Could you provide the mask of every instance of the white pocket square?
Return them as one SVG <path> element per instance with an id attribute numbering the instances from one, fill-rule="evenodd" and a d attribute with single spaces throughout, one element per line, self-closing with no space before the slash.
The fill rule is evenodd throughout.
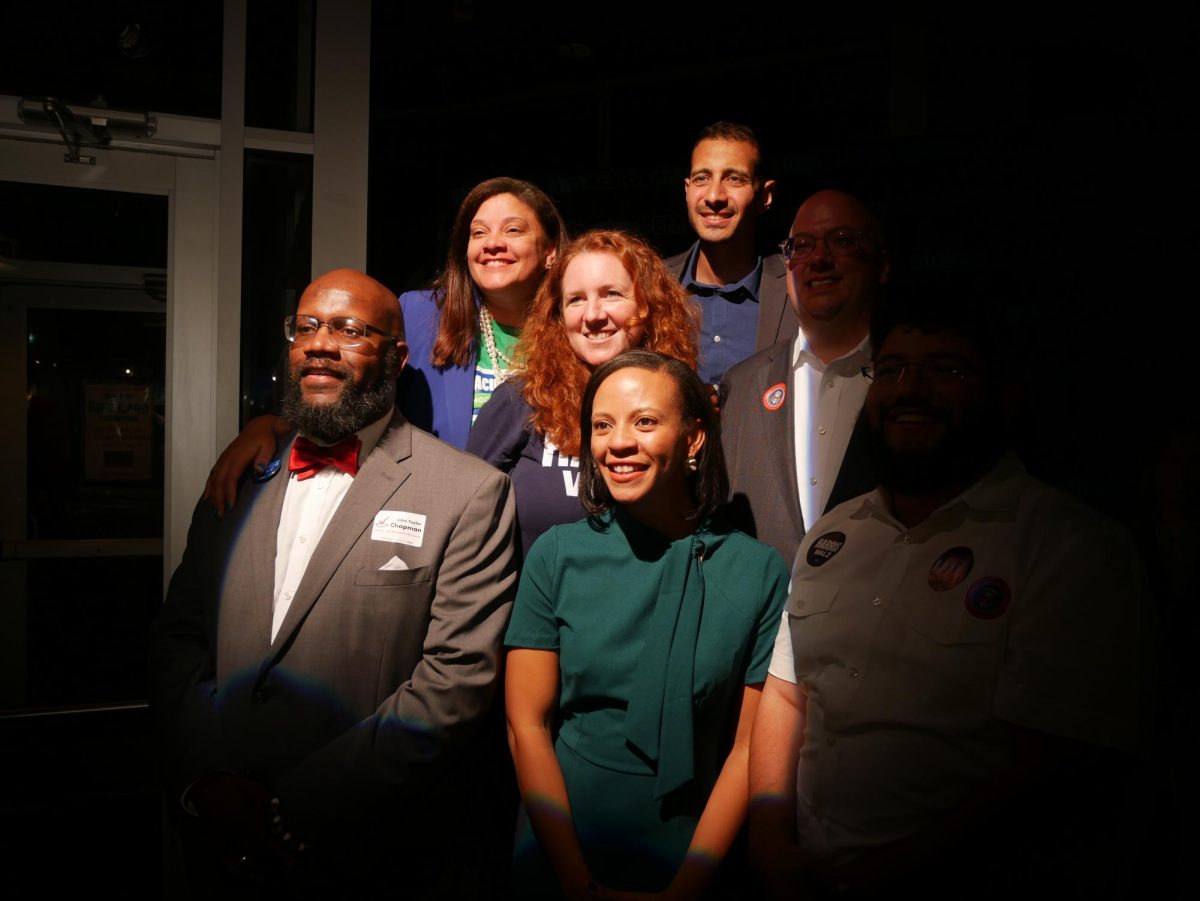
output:
<path id="1" fill-rule="evenodd" d="M 409 568 L 407 564 L 397 556 L 394 556 L 378 569 L 381 571 L 407 570 Z"/>

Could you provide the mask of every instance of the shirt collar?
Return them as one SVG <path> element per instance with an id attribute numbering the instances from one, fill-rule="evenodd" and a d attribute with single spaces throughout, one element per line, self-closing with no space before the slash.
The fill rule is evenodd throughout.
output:
<path id="1" fill-rule="evenodd" d="M 747 299 L 757 303 L 764 261 L 759 257 L 755 266 L 748 274 L 735 283 L 718 286 L 698 282 L 695 274 L 698 263 L 700 245 L 698 241 L 693 247 L 683 270 L 684 275 L 682 282 L 684 288 L 694 295 L 707 296 L 718 294 L 729 300 Z"/>
<path id="2" fill-rule="evenodd" d="M 1014 452 L 1008 450 L 988 473 L 960 494 L 935 510 L 920 528 L 934 521 L 946 512 L 961 505 L 974 514 L 985 516 L 1011 513 L 1015 511 L 1026 474 L 1025 468 Z M 863 496 L 860 508 L 853 514 L 856 519 L 871 516 L 892 523 L 903 529 L 893 518 L 886 494 L 880 486 Z"/>
<path id="3" fill-rule="evenodd" d="M 379 441 L 391 420 L 393 410 L 389 409 L 381 417 L 365 426 L 355 432 L 361 442 L 358 461 L 361 466 Z M 329 444 L 311 436 L 304 436 L 317 445 L 325 446 Z"/>
<path id="4" fill-rule="evenodd" d="M 793 371 L 806 364 L 819 371 L 829 370 L 835 373 L 846 374 L 854 374 L 870 364 L 871 354 L 869 335 L 865 335 L 857 345 L 845 354 L 826 364 L 812 352 L 807 336 L 800 329 L 793 343 L 792 367 Z"/>

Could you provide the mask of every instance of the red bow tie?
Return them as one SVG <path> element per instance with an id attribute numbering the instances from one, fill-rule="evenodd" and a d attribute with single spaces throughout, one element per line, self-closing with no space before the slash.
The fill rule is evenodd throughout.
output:
<path id="1" fill-rule="evenodd" d="M 303 437 L 297 437 L 292 447 L 288 467 L 290 472 L 296 474 L 297 481 L 310 478 L 326 466 L 331 466 L 354 477 L 359 470 L 358 459 L 361 442 L 357 434 L 353 434 L 331 446 L 320 446 Z"/>

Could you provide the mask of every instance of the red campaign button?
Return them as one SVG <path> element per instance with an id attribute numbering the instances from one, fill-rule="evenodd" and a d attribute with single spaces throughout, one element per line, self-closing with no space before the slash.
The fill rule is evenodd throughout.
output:
<path id="1" fill-rule="evenodd" d="M 970 548 L 959 546 L 948 549 L 940 555 L 931 567 L 928 576 L 928 584 L 935 591 L 947 591 L 955 587 L 963 581 L 973 568 L 974 556 Z"/>
<path id="2" fill-rule="evenodd" d="M 779 383 L 766 390 L 762 397 L 762 402 L 765 409 L 769 411 L 776 411 L 783 405 L 786 397 L 786 383 Z"/>
<path id="3" fill-rule="evenodd" d="M 1000 617 L 1006 611 L 1011 599 L 1011 591 L 1007 583 L 999 577 L 985 577 L 976 581 L 968 590 L 964 599 L 966 608 L 971 615 L 981 619 L 994 619 Z"/>

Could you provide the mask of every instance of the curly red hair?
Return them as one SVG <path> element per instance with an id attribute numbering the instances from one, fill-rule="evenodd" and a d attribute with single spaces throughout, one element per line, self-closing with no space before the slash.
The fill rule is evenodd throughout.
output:
<path id="1" fill-rule="evenodd" d="M 579 359 L 569 344 L 562 316 L 562 283 L 565 270 L 574 257 L 587 253 L 611 254 L 619 260 L 633 282 L 635 299 L 645 315 L 634 323 L 644 327 L 640 347 L 674 357 L 694 370 L 697 364 L 700 311 L 668 269 L 658 254 L 640 238 L 618 230 L 592 230 L 570 241 L 539 288 L 523 327 L 518 351 L 524 384 L 523 397 L 533 410 L 532 426 L 568 456 L 580 453 L 580 405 L 591 369 Z"/>

